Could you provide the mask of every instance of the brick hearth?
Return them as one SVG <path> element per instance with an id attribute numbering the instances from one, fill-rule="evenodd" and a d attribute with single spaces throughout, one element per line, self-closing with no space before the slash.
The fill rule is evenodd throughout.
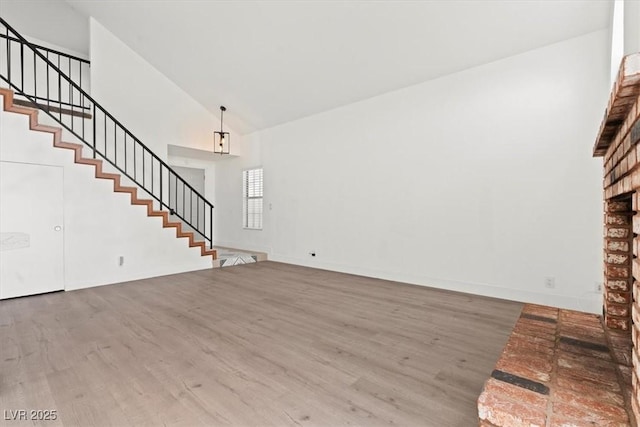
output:
<path id="1" fill-rule="evenodd" d="M 591 314 L 534 305 L 526 305 L 499 360 L 478 401 L 478 410 L 481 427 L 558 426 L 632 426 L 627 409 L 631 398 L 631 344 L 627 335 L 610 329 L 605 330 L 601 317 Z"/>

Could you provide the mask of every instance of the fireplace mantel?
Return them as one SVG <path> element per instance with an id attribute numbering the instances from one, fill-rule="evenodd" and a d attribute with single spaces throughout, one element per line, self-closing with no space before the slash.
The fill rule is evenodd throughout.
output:
<path id="1" fill-rule="evenodd" d="M 623 127 L 632 125 L 627 118 L 638 116 L 631 111 L 635 106 L 637 109 L 637 99 L 640 92 L 640 52 L 623 57 L 618 75 L 614 83 L 607 107 L 605 111 L 605 115 L 599 131 L 593 151 L 594 157 L 601 157 L 606 155 L 609 148 L 617 137 L 627 134 L 628 129 Z"/>

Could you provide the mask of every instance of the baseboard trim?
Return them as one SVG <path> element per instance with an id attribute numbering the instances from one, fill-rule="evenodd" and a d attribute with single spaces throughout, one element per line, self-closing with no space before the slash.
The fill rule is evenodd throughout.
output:
<path id="1" fill-rule="evenodd" d="M 319 261 L 315 259 L 309 260 L 287 256 L 275 253 L 269 253 L 269 260 L 284 263 L 309 267 L 399 282 L 484 296 L 526 303 L 538 304 L 597 314 L 602 314 L 602 296 L 594 292 L 587 292 L 576 297 L 572 296 L 543 293 L 519 289 L 509 288 L 485 283 L 463 282 L 453 280 L 406 274 L 401 274 L 385 271 L 324 262 Z"/>

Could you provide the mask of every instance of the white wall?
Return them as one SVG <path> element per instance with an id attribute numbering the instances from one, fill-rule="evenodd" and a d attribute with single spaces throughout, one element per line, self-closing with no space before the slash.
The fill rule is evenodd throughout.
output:
<path id="1" fill-rule="evenodd" d="M 640 1 L 636 0 L 615 0 L 613 6 L 612 20 L 610 29 L 611 45 L 611 83 L 616 81 L 623 56 L 635 53 L 640 52 Z"/>
<path id="2" fill-rule="evenodd" d="M 262 131 L 245 137 L 243 158 L 216 165 L 216 244 L 267 251 L 274 260 L 492 296 L 599 312 L 602 298 L 594 288 L 602 279 L 602 162 L 590 155 L 608 95 L 609 37 L 606 31 L 600 31 Z M 263 165 L 265 185 L 265 215 L 263 231 L 242 230 L 241 169 Z M 545 288 L 545 277 L 555 277 L 556 288 Z M 317 257 L 308 256 L 315 249 Z"/>
<path id="3" fill-rule="evenodd" d="M 204 150 L 213 151 L 213 130 L 219 130 L 219 115 L 213 115 L 106 29 L 96 19 L 90 18 L 90 31 L 91 35 L 90 48 L 92 79 L 92 96 L 157 155 L 163 159 L 167 159 L 167 144 L 182 146 Z M 225 131 L 232 132 L 232 154 L 237 154 L 239 136 L 225 126 Z"/>
<path id="4" fill-rule="evenodd" d="M 636 0 L 625 0 L 624 5 L 624 50 L 625 54 L 630 54 L 640 52 L 640 2 Z"/>
<path id="5" fill-rule="evenodd" d="M 89 30 L 88 19 L 79 11 L 64 0 L 28 1 L 9 1 L 1 0 L 0 9 L 3 18 L 20 33 L 31 35 L 77 52 L 88 54 L 89 42 Z"/>
<path id="6" fill-rule="evenodd" d="M 112 181 L 94 179 L 94 167 L 74 164 L 72 151 L 53 148 L 51 134 L 28 131 L 28 117 L 1 111 L 0 116 L 0 160 L 60 166 L 64 166 L 64 260 L 65 290 L 74 289 L 200 269 L 211 268 L 211 257 L 201 257 L 199 249 L 189 248 L 187 239 L 177 239 L 173 228 L 164 229 L 160 218 L 148 218 L 144 207 L 130 205 L 129 194 L 113 193 Z M 118 256 L 124 256 L 124 266 L 118 266 Z"/>
<path id="7" fill-rule="evenodd" d="M 625 8 L 626 10 L 625 0 L 615 0 L 613 6 L 610 33 L 611 52 L 610 69 L 610 80 L 611 86 L 616 81 L 622 59 L 625 54 Z"/>

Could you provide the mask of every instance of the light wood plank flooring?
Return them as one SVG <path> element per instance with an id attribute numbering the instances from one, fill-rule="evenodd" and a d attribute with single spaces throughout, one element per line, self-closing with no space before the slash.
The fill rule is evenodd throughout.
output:
<path id="1" fill-rule="evenodd" d="M 477 426 L 476 401 L 519 315 L 522 304 L 271 262 L 264 262 L 231 268 L 207 270 L 90 289 L 9 300 L 0 302 L 0 411 L 27 409 L 57 410 L 58 420 L 38 423 L 47 426 L 133 425 L 332 426 Z M 0 415 L 2 425 L 17 426 L 33 424 L 5 420 L 6 412 Z"/>

